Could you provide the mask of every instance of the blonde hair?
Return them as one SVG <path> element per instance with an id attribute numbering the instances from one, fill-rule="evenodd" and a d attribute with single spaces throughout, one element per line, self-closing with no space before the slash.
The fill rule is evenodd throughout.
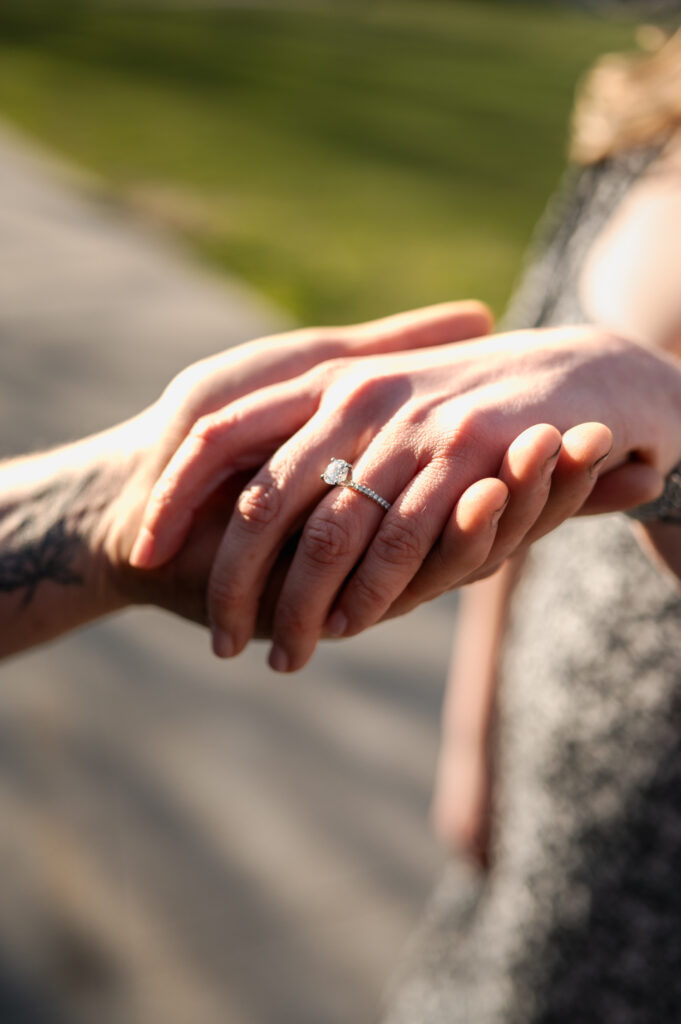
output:
<path id="1" fill-rule="evenodd" d="M 639 32 L 639 42 L 657 43 L 654 52 L 637 56 L 610 55 L 599 60 L 586 79 L 577 100 L 574 113 L 571 158 L 579 164 L 593 164 L 615 154 L 665 140 L 681 123 L 681 28 L 668 38 L 659 33 L 659 39 L 652 35 L 655 29 Z"/>

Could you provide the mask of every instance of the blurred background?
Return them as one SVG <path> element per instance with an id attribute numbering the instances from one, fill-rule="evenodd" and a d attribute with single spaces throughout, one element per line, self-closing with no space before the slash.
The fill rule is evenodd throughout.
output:
<path id="1" fill-rule="evenodd" d="M 298 323 L 349 322 L 439 300 L 475 295 L 502 312 L 536 221 L 564 166 L 569 111 L 578 78 L 600 52 L 633 48 L 636 23 L 563 4 L 443 0 L 182 2 L 2 0 L 0 18 L 0 456 L 39 447 L 104 427 L 139 410 L 188 362 L 247 338 Z M 429 833 L 428 806 L 455 596 L 346 644 L 328 646 L 299 677 L 282 679 L 269 673 L 258 645 L 233 665 L 214 662 L 202 631 L 148 609 L 127 614 L 3 665 L 0 701 L 0 1020 L 10 1022 L 325 1024 L 376 1019 L 381 991 L 443 857 Z"/>
<path id="2" fill-rule="evenodd" d="M 550 4 L 443 0 L 356 0 L 306 2 L 91 2 L 4 0 L 0 24 L 0 109 L 12 121 L 95 174 L 106 195 L 183 234 L 199 257 L 250 281 L 300 322 L 351 321 L 452 296 L 477 294 L 501 309 L 517 272 L 519 255 L 564 162 L 566 124 L 576 79 L 601 51 L 631 47 L 632 29 Z"/>

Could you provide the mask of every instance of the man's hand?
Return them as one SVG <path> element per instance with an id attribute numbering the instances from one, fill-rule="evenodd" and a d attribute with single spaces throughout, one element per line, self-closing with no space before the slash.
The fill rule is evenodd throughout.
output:
<path id="1" fill-rule="evenodd" d="M 237 497 L 250 472 L 262 465 L 290 435 L 286 423 L 275 414 L 269 418 L 266 436 L 255 438 L 232 464 L 213 478 L 209 491 L 193 500 L 191 516 L 179 509 L 171 510 L 175 529 L 181 529 L 185 545 L 160 571 L 149 574 L 130 569 L 129 556 L 151 491 L 177 447 L 196 458 L 205 447 L 195 425 L 218 413 L 222 408 L 269 385 L 294 379 L 326 361 L 337 359 L 358 360 L 383 353 L 437 346 L 487 333 L 492 323 L 487 307 L 475 301 L 448 303 L 349 327 L 304 329 L 256 340 L 191 365 L 172 381 L 156 404 L 132 421 L 118 429 L 123 435 L 122 445 L 133 470 L 107 518 L 106 558 L 117 588 L 130 600 L 156 603 L 204 623 L 207 616 L 206 590 L 212 561 Z M 163 505 L 162 490 L 156 486 L 155 499 Z"/>
<path id="2" fill-rule="evenodd" d="M 598 510 L 635 506 L 659 492 L 663 475 L 679 458 L 681 373 L 673 362 L 594 328 L 567 328 L 553 331 L 530 331 L 428 350 L 364 359 L 333 359 L 291 381 L 270 387 L 198 420 L 170 462 L 152 496 L 132 559 L 139 566 L 161 566 L 180 549 L 198 507 L 214 492 L 215 484 L 263 453 L 275 434 L 293 435 L 256 474 L 237 502 L 211 574 L 209 611 L 217 654 L 238 654 L 254 633 L 260 597 L 283 544 L 305 524 L 276 608 L 270 664 L 281 670 L 299 668 L 309 659 L 321 634 L 354 635 L 383 617 L 492 571 L 506 556 L 590 503 Z M 333 455 L 354 463 L 354 477 L 393 503 L 389 512 L 348 488 L 329 490 L 319 476 Z M 508 509 L 498 517 L 510 493 Z"/>
<path id="3" fill-rule="evenodd" d="M 238 475 L 213 487 L 209 496 L 198 504 L 183 550 L 155 573 L 144 573 L 131 569 L 128 559 L 150 492 L 174 451 L 185 439 L 195 421 L 255 390 L 299 375 L 325 359 L 370 357 L 382 352 L 436 345 L 489 330 L 489 312 L 477 302 L 442 306 L 357 327 L 298 331 L 249 343 L 191 366 L 177 377 L 154 405 L 130 421 L 103 433 L 53 451 L 6 462 L 0 468 L 0 609 L 6 627 L 0 635 L 0 654 L 22 649 L 131 602 L 155 603 L 195 620 L 205 621 L 207 581 L 215 553 L 241 485 Z M 242 468 L 258 467 L 287 436 L 285 426 L 272 420 L 268 437 L 250 448 Z M 270 593 L 276 594 L 276 571 Z"/>

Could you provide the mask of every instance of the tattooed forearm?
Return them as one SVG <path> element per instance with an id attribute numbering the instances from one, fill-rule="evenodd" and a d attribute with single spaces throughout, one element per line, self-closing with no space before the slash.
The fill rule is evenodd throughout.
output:
<path id="1" fill-rule="evenodd" d="M 45 579 L 64 585 L 83 585 L 83 576 L 73 568 L 82 543 L 78 536 L 69 532 L 66 517 L 62 516 L 40 537 L 21 543 L 13 550 L 0 552 L 0 592 L 8 593 L 17 590 L 24 590 L 23 605 L 28 605 L 34 597 L 38 584 Z M 28 522 L 28 527 L 35 527 L 35 523 Z"/>
<path id="2" fill-rule="evenodd" d="M 109 557 L 109 532 L 126 504 L 127 488 L 135 463 L 134 428 L 125 424 L 106 432 L 41 453 L 0 461 L 0 658 L 44 642 L 126 605 Z"/>
<path id="3" fill-rule="evenodd" d="M 83 536 L 83 510 L 78 507 L 96 477 L 91 472 L 84 479 L 63 481 L 38 489 L 20 501 L 0 505 L 0 593 L 23 592 L 22 603 L 24 607 L 31 603 L 41 582 L 48 580 L 63 586 L 83 586 L 84 579 L 79 567 L 84 549 Z"/>

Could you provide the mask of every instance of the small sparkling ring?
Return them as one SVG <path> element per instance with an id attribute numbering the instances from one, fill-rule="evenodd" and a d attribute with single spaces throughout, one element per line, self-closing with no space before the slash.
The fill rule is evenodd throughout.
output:
<path id="1" fill-rule="evenodd" d="M 348 487 L 370 498 L 387 511 L 391 508 L 391 503 L 367 486 L 352 480 L 352 466 L 347 461 L 333 457 L 320 478 L 331 486 L 343 486 Z"/>

